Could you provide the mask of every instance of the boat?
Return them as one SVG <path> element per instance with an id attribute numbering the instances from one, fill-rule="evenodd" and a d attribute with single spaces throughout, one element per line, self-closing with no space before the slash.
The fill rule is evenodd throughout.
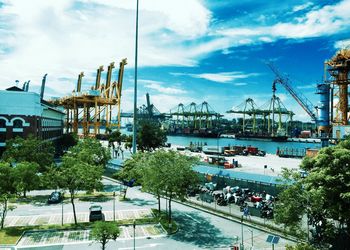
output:
<path id="1" fill-rule="evenodd" d="M 263 134 L 245 133 L 237 133 L 236 135 L 235 133 L 235 138 L 239 140 L 252 140 L 267 141 L 284 142 L 288 140 L 288 136 L 284 135 L 275 135 Z"/>
<path id="2" fill-rule="evenodd" d="M 167 131 L 167 135 L 174 136 L 185 136 L 194 137 L 211 138 L 218 138 L 220 134 L 217 131 L 208 129 L 199 129 L 191 130 L 187 128 L 183 128 L 185 129 L 175 129 L 169 130 Z"/>

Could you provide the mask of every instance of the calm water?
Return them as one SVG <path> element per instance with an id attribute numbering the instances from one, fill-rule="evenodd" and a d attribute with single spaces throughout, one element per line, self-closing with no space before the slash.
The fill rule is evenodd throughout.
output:
<path id="1" fill-rule="evenodd" d="M 209 146 L 254 146 L 269 153 L 275 154 L 278 147 L 281 148 L 305 149 L 308 148 L 320 148 L 322 144 L 318 143 L 313 143 L 291 142 L 278 142 L 266 141 L 244 140 L 239 140 L 232 138 L 203 138 L 179 136 L 167 136 L 168 140 L 167 142 L 173 145 L 189 146 L 191 142 L 194 143 L 201 143 L 204 145 L 205 142 Z"/>

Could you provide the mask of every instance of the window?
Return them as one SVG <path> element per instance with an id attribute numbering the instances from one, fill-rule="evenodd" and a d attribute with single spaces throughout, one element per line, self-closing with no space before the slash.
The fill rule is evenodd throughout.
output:
<path id="1" fill-rule="evenodd" d="M 13 127 L 16 128 L 22 128 L 23 127 L 23 123 L 22 120 L 17 119 L 17 121 L 16 119 L 13 123 Z"/>
<path id="2" fill-rule="evenodd" d="M 6 128 L 6 120 L 2 119 L 0 119 L 0 128 Z"/>

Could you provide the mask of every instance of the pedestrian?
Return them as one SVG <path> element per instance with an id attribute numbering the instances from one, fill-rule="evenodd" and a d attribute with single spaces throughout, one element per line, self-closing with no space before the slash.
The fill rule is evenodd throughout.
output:
<path id="1" fill-rule="evenodd" d="M 247 217 L 245 218 L 248 219 L 248 215 L 250 220 L 251 220 L 251 216 L 250 215 L 248 206 L 245 206 L 243 210 L 243 216 Z"/>

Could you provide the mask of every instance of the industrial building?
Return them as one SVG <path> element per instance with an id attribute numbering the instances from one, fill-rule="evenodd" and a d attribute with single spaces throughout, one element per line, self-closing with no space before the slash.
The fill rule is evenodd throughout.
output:
<path id="1" fill-rule="evenodd" d="M 32 92 L 28 92 L 28 87 L 22 89 L 15 86 L 4 90 L 0 90 L 0 155 L 5 149 L 7 139 L 8 140 L 18 136 L 26 138 L 30 135 L 32 135 L 40 139 L 54 141 L 59 138 L 63 133 L 65 113 L 63 111 L 42 99 L 42 95 Z M 45 78 L 44 76 L 43 83 Z"/>

